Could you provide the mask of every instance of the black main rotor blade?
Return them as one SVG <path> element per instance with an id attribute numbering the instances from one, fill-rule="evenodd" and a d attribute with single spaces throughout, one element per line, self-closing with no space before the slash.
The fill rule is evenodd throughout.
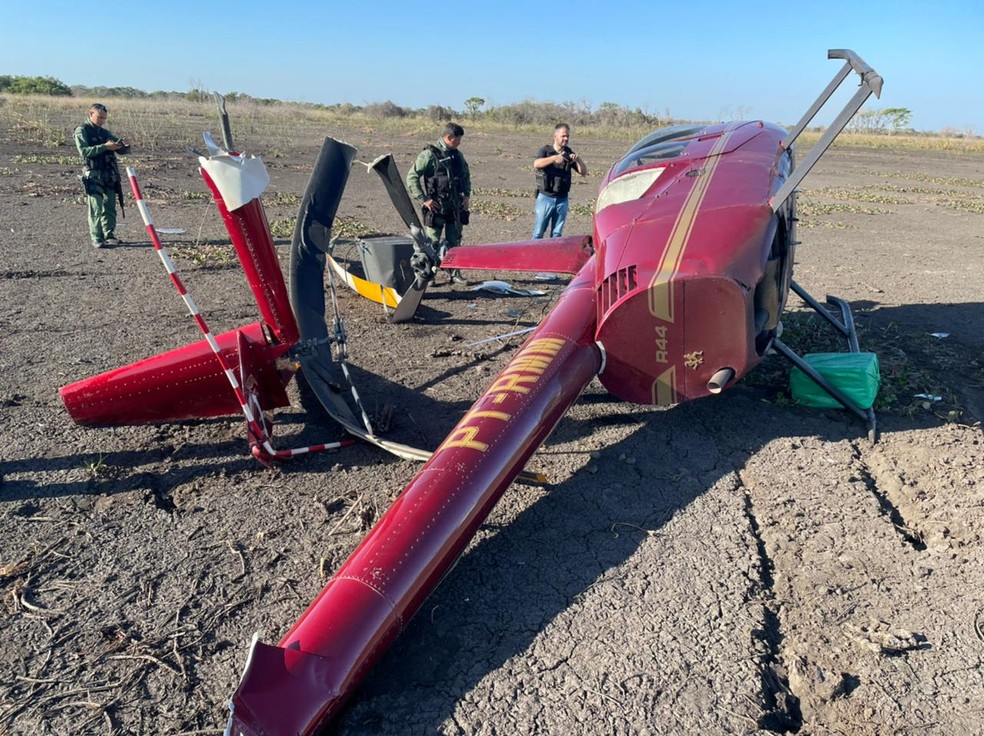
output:
<path id="1" fill-rule="evenodd" d="M 387 154 L 375 160 L 370 166 L 380 177 L 397 211 L 409 230 L 413 226 L 422 231 L 423 229 L 418 213 L 408 193 L 402 177 L 391 154 Z"/>
<path id="2" fill-rule="evenodd" d="M 289 296 L 302 339 L 322 339 L 328 336 L 325 318 L 325 293 L 324 289 L 325 253 L 329 250 L 332 224 L 356 153 L 354 146 L 326 137 L 300 205 L 292 241 L 289 269 Z"/>
<path id="3" fill-rule="evenodd" d="M 324 277 L 326 264 L 326 253 L 330 248 L 331 230 L 356 151 L 355 147 L 326 137 L 301 202 L 291 245 L 288 291 L 301 339 L 292 354 L 300 364 L 303 377 L 326 412 L 344 426 L 358 426 L 359 422 L 339 388 L 344 382 L 333 361 L 326 316 Z M 305 395 L 302 391 L 302 402 L 309 410 L 314 407 L 305 404 Z"/>

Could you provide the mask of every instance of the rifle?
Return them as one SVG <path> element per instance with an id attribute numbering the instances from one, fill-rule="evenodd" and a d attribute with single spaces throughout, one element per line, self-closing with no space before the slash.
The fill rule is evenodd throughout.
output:
<path id="1" fill-rule="evenodd" d="M 118 163 L 114 154 L 112 159 L 113 188 L 120 206 L 121 215 L 125 220 L 125 209 L 121 178 L 118 168 Z"/>
<path id="2" fill-rule="evenodd" d="M 125 220 L 125 209 L 123 193 L 121 182 L 118 176 L 117 177 L 115 188 L 116 196 L 120 206 L 121 215 Z"/>
<path id="3" fill-rule="evenodd" d="M 112 165 L 113 183 L 113 187 L 120 206 L 121 215 L 125 220 L 125 209 L 121 176 L 118 167 L 118 163 L 117 154 L 122 155 L 128 153 L 130 149 L 130 145 L 125 145 L 116 151 L 111 153 L 110 161 Z M 124 139 L 118 139 L 119 142 Z"/>

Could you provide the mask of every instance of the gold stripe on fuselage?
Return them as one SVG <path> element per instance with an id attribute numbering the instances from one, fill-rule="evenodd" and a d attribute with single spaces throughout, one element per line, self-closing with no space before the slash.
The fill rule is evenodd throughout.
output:
<path id="1" fill-rule="evenodd" d="M 677 403 L 676 365 L 673 365 L 656 378 L 652 387 L 653 399 L 652 404 L 660 406 L 669 406 Z"/>
<path id="2" fill-rule="evenodd" d="M 671 323 L 675 322 L 674 305 L 674 278 L 679 270 L 688 245 L 695 221 L 720 159 L 720 155 L 737 126 L 732 125 L 725 129 L 705 159 L 701 161 L 701 172 L 682 206 L 672 230 L 655 273 L 648 288 L 649 312 L 658 319 Z"/>

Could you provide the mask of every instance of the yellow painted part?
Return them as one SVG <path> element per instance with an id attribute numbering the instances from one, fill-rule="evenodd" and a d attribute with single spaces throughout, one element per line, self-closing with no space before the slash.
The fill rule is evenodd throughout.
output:
<path id="1" fill-rule="evenodd" d="M 335 261 L 330 255 L 326 254 L 327 261 L 338 277 L 359 294 L 378 303 L 382 303 L 391 308 L 395 308 L 399 303 L 401 297 L 394 289 L 354 276 Z M 419 461 L 426 461 L 432 456 L 429 452 L 398 443 L 391 442 L 367 433 L 364 428 L 350 425 L 339 417 L 335 416 L 348 432 L 403 459 Z M 526 482 L 540 484 L 548 484 L 548 476 L 540 472 L 523 470 L 518 474 L 517 478 Z"/>
<path id="2" fill-rule="evenodd" d="M 677 403 L 677 389 L 676 366 L 672 366 L 658 376 L 653 384 L 653 404 L 660 406 L 669 406 Z"/>
<path id="3" fill-rule="evenodd" d="M 391 308 L 396 308 L 400 301 L 401 297 L 394 289 L 353 275 L 335 261 L 330 255 L 326 254 L 327 261 L 337 276 L 351 288 L 362 296 L 375 302 Z"/>
<path id="4" fill-rule="evenodd" d="M 650 313 L 657 318 L 670 323 L 675 322 L 674 307 L 674 279 L 679 270 L 689 243 L 691 234 L 703 201 L 720 160 L 720 156 L 737 126 L 733 123 L 723 133 L 707 156 L 703 174 L 692 188 L 680 210 L 657 269 L 649 285 L 648 292 Z"/>

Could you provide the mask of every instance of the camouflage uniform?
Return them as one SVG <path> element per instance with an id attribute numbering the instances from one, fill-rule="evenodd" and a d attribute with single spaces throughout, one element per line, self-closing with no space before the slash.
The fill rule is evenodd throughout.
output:
<path id="1" fill-rule="evenodd" d="M 442 205 L 440 213 L 431 214 L 424 210 L 425 233 L 433 242 L 440 241 L 442 229 L 449 248 L 460 245 L 462 232 L 461 213 L 463 209 L 463 198 L 471 196 L 471 185 L 469 167 L 463 155 L 455 149 L 450 149 L 442 138 L 435 146 L 428 146 L 418 156 L 412 168 L 408 171 L 406 182 L 409 194 L 420 203 L 435 198 Z M 446 176 L 447 184 L 442 187 L 435 183 Z"/>
<path id="2" fill-rule="evenodd" d="M 98 126 L 88 120 L 74 130 L 75 144 L 84 163 L 84 169 L 82 177 L 88 201 L 88 223 L 91 240 L 95 244 L 101 244 L 115 237 L 116 217 L 115 200 L 118 191 L 122 193 L 120 176 L 115 152 L 107 150 L 105 143 L 119 141 L 119 138 L 103 127 Z M 127 153 L 129 148 L 121 148 L 118 153 Z"/>

